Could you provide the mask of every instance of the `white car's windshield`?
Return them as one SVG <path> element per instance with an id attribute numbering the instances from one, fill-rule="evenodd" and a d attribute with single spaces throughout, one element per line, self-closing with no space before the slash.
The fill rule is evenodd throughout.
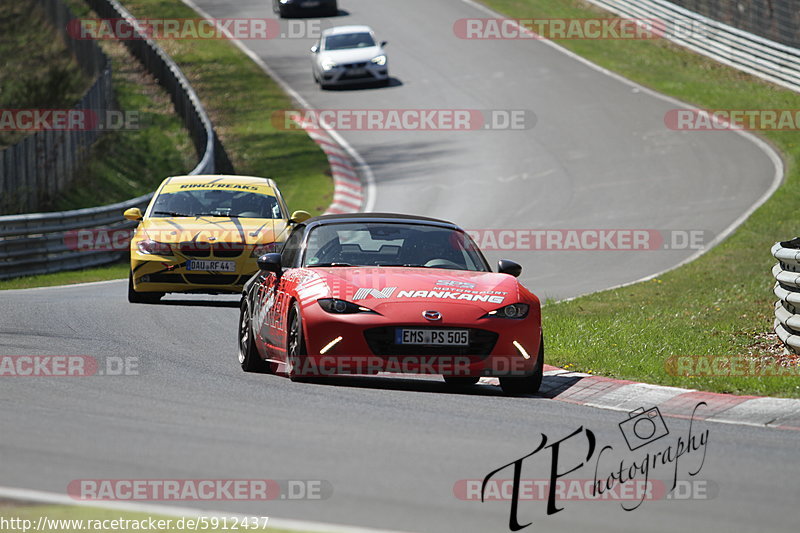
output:
<path id="1" fill-rule="evenodd" d="M 375 46 L 375 42 L 370 33 L 366 32 L 361 32 L 359 33 L 341 34 L 331 35 L 325 38 L 325 50 L 337 50 L 372 47 Z"/>
<path id="2" fill-rule="evenodd" d="M 409 223 L 341 223 L 315 227 L 309 234 L 304 263 L 306 267 L 342 266 L 420 267 L 475 271 L 489 271 L 485 261 L 471 239 L 462 232 L 447 228 Z"/>
<path id="3" fill-rule="evenodd" d="M 209 216 L 227 217 L 279 219 L 283 217 L 278 201 L 274 196 L 256 193 L 231 190 L 209 189 L 211 190 L 191 190 L 160 194 L 156 200 L 149 216 L 156 217 Z"/>

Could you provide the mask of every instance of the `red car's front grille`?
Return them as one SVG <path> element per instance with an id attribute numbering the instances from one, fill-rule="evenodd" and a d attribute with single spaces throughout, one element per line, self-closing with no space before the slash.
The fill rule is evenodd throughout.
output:
<path id="1" fill-rule="evenodd" d="M 482 360 L 490 354 L 496 345 L 499 335 L 494 332 L 472 328 L 469 328 L 470 342 L 468 346 L 435 346 L 413 345 L 401 345 L 395 343 L 395 335 L 396 327 L 382 327 L 365 330 L 364 334 L 367 342 L 374 355 L 383 356 L 418 356 L 422 355 L 431 356 L 469 356 Z M 450 329 L 448 328 L 427 328 L 414 326 L 415 329 Z"/>

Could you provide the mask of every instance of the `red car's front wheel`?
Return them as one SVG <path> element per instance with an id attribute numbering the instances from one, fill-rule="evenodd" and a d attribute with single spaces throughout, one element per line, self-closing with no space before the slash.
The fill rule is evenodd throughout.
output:
<path id="1" fill-rule="evenodd" d="M 512 395 L 533 394 L 539 391 L 543 378 L 544 352 L 543 336 L 540 340 L 540 345 L 535 372 L 529 376 L 519 377 L 499 377 L 500 385 L 504 393 Z"/>

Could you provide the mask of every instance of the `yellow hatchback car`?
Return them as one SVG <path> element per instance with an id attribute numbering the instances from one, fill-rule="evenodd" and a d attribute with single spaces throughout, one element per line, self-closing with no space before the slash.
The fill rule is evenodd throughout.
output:
<path id="1" fill-rule="evenodd" d="M 239 176 L 201 175 L 169 177 L 159 187 L 144 214 L 137 208 L 127 210 L 124 215 L 127 219 L 140 221 L 131 241 L 131 269 L 129 279 L 128 300 L 133 303 L 155 303 L 168 292 L 191 292 L 212 294 L 241 292 L 244 284 L 258 269 L 256 258 L 279 249 L 292 226 L 311 217 L 306 211 L 296 211 L 290 217 L 285 203 L 274 181 L 266 178 Z"/>

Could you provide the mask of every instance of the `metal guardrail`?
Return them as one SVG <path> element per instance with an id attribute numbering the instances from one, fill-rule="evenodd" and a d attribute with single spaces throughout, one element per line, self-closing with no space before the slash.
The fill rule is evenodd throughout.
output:
<path id="1" fill-rule="evenodd" d="M 28 212 L 43 208 L 46 203 L 71 184 L 80 165 L 87 158 L 90 148 L 103 134 L 95 128 L 81 131 L 47 130 L 37 132 L 0 151 L 0 213 Z M 82 71 L 94 81 L 73 109 L 80 110 L 92 110 L 111 109 L 113 105 L 112 72 L 109 60 L 95 41 L 74 39 L 66 29 L 74 18 L 68 7 L 59 0 L 35 0 L 43 10 L 48 20 L 61 36 L 66 46 L 72 53 Z"/>
<path id="2" fill-rule="evenodd" d="M 699 14 L 664 0 L 588 0 L 589 2 L 621 16 L 633 19 L 656 19 L 662 23 L 666 38 L 682 46 L 720 62 L 761 78 L 796 91 L 800 91 L 800 49 L 775 42 Z"/>
<path id="3" fill-rule="evenodd" d="M 800 353 L 800 238 L 789 241 L 776 243 L 771 250 L 773 256 L 780 261 L 771 269 L 776 282 L 772 291 L 779 298 L 775 305 L 775 311 L 774 330 L 782 342 L 790 349 L 796 353 Z"/>
<path id="4" fill-rule="evenodd" d="M 697 13 L 782 44 L 800 49 L 800 7 L 796 0 L 669 0 L 673 3 Z"/>
<path id="5" fill-rule="evenodd" d="M 99 207 L 60 212 L 5 216 L 0 216 L 0 279 L 70 270 L 100 265 L 120 260 L 127 252 L 116 250 L 104 250 L 86 251 L 76 250 L 67 243 L 70 230 L 106 228 L 112 230 L 130 228 L 137 224 L 122 219 L 122 212 L 131 207 L 145 207 L 152 197 L 152 193 L 125 202 Z M 233 173 L 233 168 L 216 135 L 202 104 L 186 78 L 177 65 L 154 41 L 139 34 L 137 38 L 123 42 L 170 95 L 176 111 L 188 129 L 201 160 L 190 174 L 213 174 L 216 170 Z M 115 0 L 86 0 L 100 17 L 130 20 L 132 29 L 138 33 L 133 24 L 135 18 Z"/>

